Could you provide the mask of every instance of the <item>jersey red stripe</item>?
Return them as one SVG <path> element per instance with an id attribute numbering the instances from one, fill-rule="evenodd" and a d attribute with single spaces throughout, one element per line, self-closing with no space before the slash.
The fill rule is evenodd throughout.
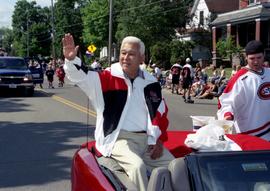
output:
<path id="1" fill-rule="evenodd" d="M 262 126 L 258 128 L 244 132 L 241 132 L 241 134 L 248 134 L 255 133 L 262 130 L 266 128 L 270 125 L 270 121 L 268 122 Z"/>
<path id="2" fill-rule="evenodd" d="M 233 87 L 236 82 L 240 77 L 248 72 L 248 70 L 249 69 L 243 68 L 239 70 L 229 81 L 224 91 L 224 93 L 226 93 L 230 92 L 233 88 Z"/>

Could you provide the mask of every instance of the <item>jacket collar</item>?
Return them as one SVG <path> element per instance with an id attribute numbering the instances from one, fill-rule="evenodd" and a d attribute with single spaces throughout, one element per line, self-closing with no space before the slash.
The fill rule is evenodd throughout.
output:
<path id="1" fill-rule="evenodd" d="M 262 71 L 256 71 L 247 66 L 245 68 L 251 72 L 256 74 L 259 75 L 263 75 L 264 73 L 264 68 L 262 68 Z"/>
<path id="2" fill-rule="evenodd" d="M 112 64 L 111 67 L 111 75 L 117 77 L 124 79 L 128 79 L 128 78 L 124 72 L 123 71 L 121 66 L 119 62 Z M 139 77 L 141 77 L 141 78 L 146 80 L 149 81 L 155 82 L 156 81 L 155 77 L 154 77 L 151 75 L 146 71 L 142 70 L 139 67 Z"/>

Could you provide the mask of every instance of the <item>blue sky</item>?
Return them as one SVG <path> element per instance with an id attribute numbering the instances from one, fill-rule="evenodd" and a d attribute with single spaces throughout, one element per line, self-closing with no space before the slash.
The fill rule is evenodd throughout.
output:
<path id="1" fill-rule="evenodd" d="M 17 0 L 1 0 L 0 13 L 0 28 L 2 27 L 6 27 L 11 28 L 12 12 L 13 14 L 15 3 L 16 5 Z M 34 0 L 38 3 L 37 4 L 43 7 L 46 6 L 50 6 L 51 4 L 51 0 Z M 27 0 L 30 2 L 33 0 Z"/>

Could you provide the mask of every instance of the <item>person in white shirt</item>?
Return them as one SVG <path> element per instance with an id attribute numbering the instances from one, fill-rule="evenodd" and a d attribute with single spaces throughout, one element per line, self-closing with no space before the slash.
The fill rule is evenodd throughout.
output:
<path id="1" fill-rule="evenodd" d="M 237 133 L 247 134 L 263 138 L 270 141 L 270 69 L 263 66 L 264 56 L 264 50 L 263 45 L 260 41 L 252 40 L 245 46 L 247 66 L 242 68 L 231 78 L 226 87 L 223 93 L 219 98 L 219 108 L 217 113 L 218 119 L 234 120 L 234 124 Z"/>
<path id="2" fill-rule="evenodd" d="M 159 67 L 155 64 L 153 64 L 152 67 L 154 70 L 153 69 L 153 74 L 156 78 L 159 82 L 160 81 L 161 75 L 161 71 Z"/>
<path id="3" fill-rule="evenodd" d="M 101 69 L 101 65 L 97 60 L 93 60 L 95 61 L 91 64 L 91 68 L 95 71 L 100 71 Z"/>
<path id="4" fill-rule="evenodd" d="M 181 73 L 182 79 L 182 88 L 184 89 L 183 96 L 184 102 L 189 103 L 194 103 L 194 102 L 191 98 L 191 89 L 193 81 L 194 76 L 194 72 L 192 66 L 190 64 L 191 61 L 190 58 L 187 58 L 186 60 L 186 64 L 184 65 Z M 187 98 L 186 96 L 187 93 Z"/>
<path id="5" fill-rule="evenodd" d="M 77 57 L 78 46 L 74 46 L 74 41 L 72 35 L 66 34 L 62 40 L 63 46 L 63 53 L 65 57 L 65 70 L 68 78 L 79 86 L 88 96 L 97 114 L 96 127 L 95 132 L 96 148 L 103 156 L 115 159 L 126 172 L 131 180 L 137 185 L 138 190 L 142 191 L 146 190 L 148 183 L 147 170 L 151 170 L 156 167 L 163 166 L 167 167 L 170 161 L 174 159 L 173 155 L 164 147 L 162 143 L 167 138 L 166 131 L 168 124 L 167 115 L 168 109 L 161 93 L 161 86 L 153 76 L 146 71 L 140 69 L 140 65 L 144 60 L 144 54 L 145 50 L 144 43 L 136 37 L 130 36 L 123 39 L 120 50 L 120 62 L 113 64 L 105 70 L 98 73 L 92 71 L 84 70 L 81 60 Z"/>
<path id="6" fill-rule="evenodd" d="M 143 70 L 147 70 L 147 66 L 145 62 L 141 63 L 143 64 L 140 64 L 140 69 Z"/>

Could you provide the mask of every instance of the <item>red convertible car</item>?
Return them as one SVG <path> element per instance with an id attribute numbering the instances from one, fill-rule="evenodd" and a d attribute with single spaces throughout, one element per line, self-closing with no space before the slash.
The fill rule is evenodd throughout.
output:
<path id="1" fill-rule="evenodd" d="M 161 167 L 154 169 L 149 178 L 148 191 L 240 191 L 270 191 L 270 142 L 252 136 L 240 134 L 226 135 L 241 147 L 242 151 L 203 152 L 199 152 L 187 147 L 184 142 L 188 134 L 193 132 L 187 131 L 168 131 L 168 141 L 163 144 L 167 147 L 176 158 L 170 164 L 168 168 Z M 89 142 L 85 144 L 75 153 L 72 166 L 72 191 L 99 191 L 137 190 L 134 184 L 130 181 L 125 173 L 113 159 L 102 157 L 98 157 L 95 151 L 94 142 Z"/>

